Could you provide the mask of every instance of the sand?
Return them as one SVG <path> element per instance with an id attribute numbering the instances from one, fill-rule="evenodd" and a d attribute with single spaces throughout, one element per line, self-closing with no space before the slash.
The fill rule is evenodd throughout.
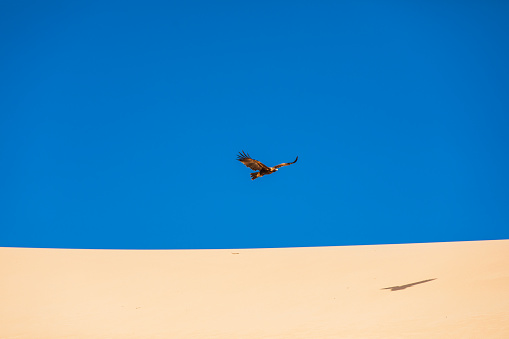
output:
<path id="1" fill-rule="evenodd" d="M 509 240 L 367 246 L 218 250 L 99 250 L 0 248 L 0 338 L 232 338 L 509 338 Z"/>

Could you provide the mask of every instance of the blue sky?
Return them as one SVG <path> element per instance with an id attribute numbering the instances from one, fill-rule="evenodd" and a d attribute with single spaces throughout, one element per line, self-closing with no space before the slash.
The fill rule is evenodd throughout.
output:
<path id="1" fill-rule="evenodd" d="M 0 206 L 0 246 L 86 248 L 165 249 L 319 246 L 498 239 L 509 238 L 509 19 L 509 3 L 500 1 L 209 1 L 113 2 L 107 1 L 67 2 L 3 1 L 0 5 Z M 250 170 L 234 159 L 241 149 L 269 166 L 299 158 L 298 163 L 251 182 Z"/>

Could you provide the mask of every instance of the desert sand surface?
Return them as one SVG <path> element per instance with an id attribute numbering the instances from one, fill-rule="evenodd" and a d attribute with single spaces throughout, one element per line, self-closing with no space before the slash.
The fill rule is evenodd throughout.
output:
<path id="1" fill-rule="evenodd" d="M 509 240 L 363 246 L 265 249 L 201 250 L 86 250 L 64 249 L 0 248 L 0 338 L 317 338 L 509 338 Z"/>

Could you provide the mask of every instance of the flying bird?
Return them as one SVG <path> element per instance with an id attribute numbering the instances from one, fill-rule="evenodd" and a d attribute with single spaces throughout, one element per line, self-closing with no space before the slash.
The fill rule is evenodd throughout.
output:
<path id="1" fill-rule="evenodd" d="M 280 167 L 287 166 L 293 164 L 298 161 L 298 155 L 294 161 L 289 163 L 282 163 L 273 167 L 269 167 L 257 160 L 252 159 L 249 154 L 243 151 L 239 153 L 237 160 L 238 160 L 251 169 L 258 172 L 251 173 L 251 180 L 254 180 L 265 175 L 271 174 L 277 171 Z"/>

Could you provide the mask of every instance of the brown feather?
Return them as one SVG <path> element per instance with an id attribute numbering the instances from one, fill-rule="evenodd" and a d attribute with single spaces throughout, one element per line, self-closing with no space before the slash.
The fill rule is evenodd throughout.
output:
<path id="1" fill-rule="evenodd" d="M 298 158 L 298 156 L 297 156 L 294 162 L 286 163 L 284 163 L 274 166 L 275 169 L 286 166 L 293 164 L 296 162 L 297 162 Z"/>
<path id="2" fill-rule="evenodd" d="M 243 151 L 239 152 L 238 159 L 241 162 L 246 166 L 255 171 L 264 170 L 268 170 L 268 167 L 259 161 L 256 160 L 251 158 L 248 154 Z"/>
<path id="3" fill-rule="evenodd" d="M 289 165 L 294 164 L 298 159 L 298 155 L 294 162 L 280 164 L 273 167 L 269 167 L 265 165 L 259 161 L 251 158 L 249 154 L 243 151 L 242 150 L 236 158 L 246 166 L 251 169 L 258 172 L 251 173 L 251 179 L 254 180 L 257 178 L 276 172 L 278 168 Z"/>

